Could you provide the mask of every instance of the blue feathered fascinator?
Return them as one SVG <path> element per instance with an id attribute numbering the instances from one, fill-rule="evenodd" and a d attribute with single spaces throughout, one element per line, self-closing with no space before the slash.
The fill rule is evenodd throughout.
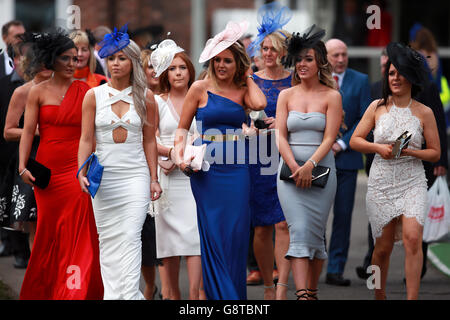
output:
<path id="1" fill-rule="evenodd" d="M 287 7 L 282 5 L 278 2 L 271 2 L 260 7 L 258 11 L 258 18 L 259 27 L 257 28 L 258 34 L 255 39 L 249 46 L 247 50 L 250 57 L 253 57 L 257 52 L 261 44 L 264 40 L 266 36 L 280 29 L 288 23 L 292 17 L 292 11 Z"/>
<path id="2" fill-rule="evenodd" d="M 130 42 L 129 36 L 127 32 L 128 28 L 128 23 L 127 22 L 118 32 L 115 26 L 112 33 L 106 34 L 103 39 L 99 44 L 101 48 L 98 53 L 101 58 L 105 58 L 116 53 L 126 47 Z"/>

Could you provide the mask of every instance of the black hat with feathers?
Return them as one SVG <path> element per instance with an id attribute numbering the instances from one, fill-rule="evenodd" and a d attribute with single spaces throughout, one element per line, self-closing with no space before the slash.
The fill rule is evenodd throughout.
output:
<path id="1" fill-rule="evenodd" d="M 388 58 L 402 76 L 404 76 L 410 83 L 419 87 L 423 88 L 428 81 L 428 74 L 426 68 L 426 63 L 424 57 L 416 51 L 410 47 L 397 42 L 392 42 L 388 44 L 387 49 Z"/>
<path id="2" fill-rule="evenodd" d="M 21 36 L 21 40 L 25 43 L 30 43 L 33 53 L 34 58 L 31 64 L 39 68 L 43 66 L 47 69 L 54 70 L 55 58 L 68 50 L 76 47 L 74 43 L 63 29 L 58 29 L 52 32 L 38 33 L 33 33 L 27 32 Z"/>
<path id="3" fill-rule="evenodd" d="M 314 24 L 305 31 L 302 35 L 298 32 L 292 34 L 290 38 L 286 39 L 287 45 L 287 54 L 282 62 L 285 67 L 289 68 L 295 65 L 298 56 L 302 50 L 312 48 L 325 36 L 325 30 L 318 27 Z"/>

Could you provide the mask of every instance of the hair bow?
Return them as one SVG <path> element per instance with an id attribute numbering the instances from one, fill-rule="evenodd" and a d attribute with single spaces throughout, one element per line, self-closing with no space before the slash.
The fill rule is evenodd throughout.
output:
<path id="1" fill-rule="evenodd" d="M 199 59 L 199 63 L 203 63 L 215 56 L 229 47 L 239 40 L 248 28 L 248 21 L 243 21 L 239 23 L 232 21 L 227 23 L 225 30 L 224 30 L 212 38 L 209 39 L 206 44 L 204 49 L 201 54 Z"/>
<path id="2" fill-rule="evenodd" d="M 118 32 L 115 26 L 113 32 L 105 35 L 103 39 L 99 44 L 101 48 L 98 53 L 101 58 L 105 58 L 121 50 L 127 46 L 130 42 L 129 36 L 127 32 L 128 28 L 128 22 Z"/>
<path id="3" fill-rule="evenodd" d="M 167 39 L 162 41 L 152 53 L 150 59 L 151 64 L 153 67 L 156 73 L 155 77 L 159 77 L 171 64 L 176 54 L 184 51 L 184 49 L 178 46 L 172 39 Z"/>
<path id="4" fill-rule="evenodd" d="M 292 17 L 292 11 L 288 7 L 284 6 L 277 2 L 271 2 L 260 7 L 258 11 L 258 17 L 259 27 L 257 27 L 258 33 L 255 40 L 250 44 L 247 50 L 248 54 L 252 57 L 257 53 L 259 46 L 264 40 L 266 36 L 280 29 L 288 23 Z"/>

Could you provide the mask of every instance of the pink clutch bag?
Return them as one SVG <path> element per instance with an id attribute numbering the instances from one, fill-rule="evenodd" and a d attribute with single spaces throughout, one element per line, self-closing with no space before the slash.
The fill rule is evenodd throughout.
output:
<path id="1" fill-rule="evenodd" d="M 199 146 L 190 145 L 188 144 L 185 149 L 184 154 L 184 159 L 185 163 L 190 161 L 190 167 L 194 170 L 201 170 L 203 161 L 206 151 L 206 144 Z"/>

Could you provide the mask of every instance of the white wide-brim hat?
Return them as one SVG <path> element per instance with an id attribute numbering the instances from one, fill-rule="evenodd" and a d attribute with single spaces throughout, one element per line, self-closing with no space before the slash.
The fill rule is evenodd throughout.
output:
<path id="1" fill-rule="evenodd" d="M 247 30 L 249 25 L 248 21 L 245 20 L 239 23 L 232 21 L 228 22 L 225 29 L 214 37 L 209 39 L 206 43 L 205 47 L 202 52 L 199 59 L 199 63 L 203 63 L 220 53 L 232 45 L 242 37 Z"/>
<path id="2" fill-rule="evenodd" d="M 174 41 L 170 39 L 166 39 L 161 42 L 158 46 L 152 53 L 150 59 L 151 64 L 153 67 L 156 74 L 155 77 L 159 77 L 171 64 L 176 54 L 184 51 L 184 49 L 178 46 Z"/>

